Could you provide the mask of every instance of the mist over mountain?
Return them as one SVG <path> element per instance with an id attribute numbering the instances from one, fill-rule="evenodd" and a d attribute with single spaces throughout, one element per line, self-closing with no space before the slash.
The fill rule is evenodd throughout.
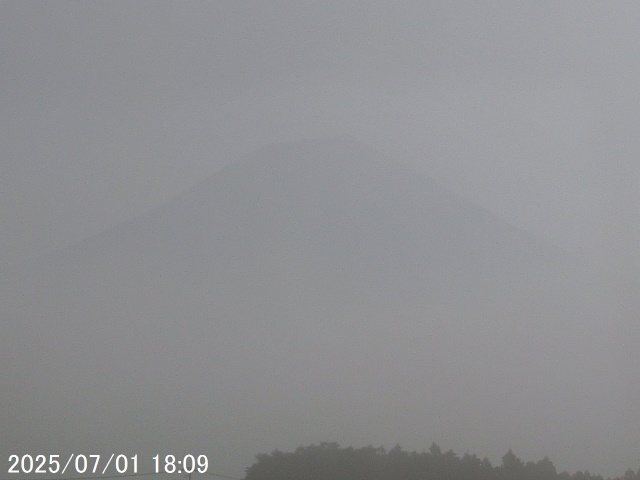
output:
<path id="1" fill-rule="evenodd" d="M 636 468 L 639 433 L 627 420 L 637 415 L 633 400 L 639 392 L 631 346 L 636 330 L 632 305 L 595 272 L 561 250 L 509 224 L 427 178 L 346 138 L 271 145 L 233 164 L 162 207 L 14 272 L 4 274 L 1 296 L 4 325 L 0 341 L 3 418 L 0 451 L 100 450 L 207 453 L 219 470 L 239 475 L 256 453 L 326 440 L 355 445 L 379 444 L 423 448 L 434 442 L 498 459 L 510 446 L 530 458 L 555 457 L 560 468 Z"/>

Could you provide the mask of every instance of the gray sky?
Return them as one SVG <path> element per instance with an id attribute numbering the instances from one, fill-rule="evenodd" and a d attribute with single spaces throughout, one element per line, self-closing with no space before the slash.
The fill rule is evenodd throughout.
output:
<path id="1" fill-rule="evenodd" d="M 640 122 L 639 5 L 635 2 L 339 2 L 281 1 L 182 3 L 134 2 L 0 2 L 0 265 L 19 263 L 70 244 L 152 209 L 240 157 L 268 143 L 347 134 L 397 160 L 423 171 L 443 185 L 501 217 L 626 278 L 640 270 L 640 139 L 634 129 Z M 443 447 L 452 433 L 442 427 Z M 629 426 L 626 439 L 636 439 Z"/>

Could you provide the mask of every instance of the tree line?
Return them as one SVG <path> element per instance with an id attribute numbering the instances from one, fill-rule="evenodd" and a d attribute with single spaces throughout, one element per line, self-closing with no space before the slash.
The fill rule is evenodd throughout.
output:
<path id="1" fill-rule="evenodd" d="M 387 451 L 383 447 L 343 448 L 336 443 L 325 442 L 320 444 L 297 448 L 294 452 L 282 452 L 277 450 L 269 454 L 261 454 L 256 457 L 256 462 L 247 469 L 246 480 L 604 480 L 602 476 L 581 471 L 571 474 L 564 472 L 557 472 L 552 462 L 546 457 L 536 462 L 523 462 L 510 449 L 502 458 L 502 465 L 492 466 L 487 458 L 480 459 L 475 455 L 466 454 L 459 456 L 451 450 L 443 452 L 437 444 L 433 443 L 428 452 L 408 452 L 397 446 Z M 637 472 L 630 469 L 623 476 L 608 480 L 640 480 L 640 468 Z"/>

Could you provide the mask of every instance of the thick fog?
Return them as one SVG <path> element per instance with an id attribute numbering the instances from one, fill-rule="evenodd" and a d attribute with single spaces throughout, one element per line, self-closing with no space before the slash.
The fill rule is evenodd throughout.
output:
<path id="1" fill-rule="evenodd" d="M 425 450 L 432 443 L 498 460 L 510 448 L 527 461 L 549 456 L 560 469 L 586 469 L 612 476 L 640 466 L 640 379 L 637 348 L 640 257 L 640 117 L 639 6 L 634 2 L 317 2 L 296 0 L 287 2 L 0 2 L 0 279 L 2 285 L 0 450 L 4 454 L 91 448 L 116 451 L 205 450 L 214 470 L 241 476 L 257 453 L 323 441 Z"/>

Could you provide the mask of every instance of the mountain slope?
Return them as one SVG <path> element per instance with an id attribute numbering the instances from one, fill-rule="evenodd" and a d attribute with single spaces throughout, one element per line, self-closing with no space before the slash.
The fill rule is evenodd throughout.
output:
<path id="1" fill-rule="evenodd" d="M 531 449 L 527 457 L 541 456 L 536 449 L 557 447 L 614 425 L 629 435 L 619 417 L 632 408 L 624 402 L 611 411 L 611 392 L 627 387 L 615 374 L 624 364 L 612 353 L 624 338 L 627 315 L 595 275 L 561 251 L 506 223 L 423 177 L 346 139 L 269 146 L 229 167 L 163 207 L 48 258 L 3 282 L 2 301 L 7 327 L 0 343 L 6 389 L 2 400 L 11 414 L 3 419 L 3 450 L 51 448 L 62 436 L 69 439 L 65 447 L 149 451 L 206 451 L 224 468 L 238 471 L 256 452 L 328 439 L 351 443 L 448 442 L 477 451 L 491 443 L 501 455 L 505 442 Z"/>

